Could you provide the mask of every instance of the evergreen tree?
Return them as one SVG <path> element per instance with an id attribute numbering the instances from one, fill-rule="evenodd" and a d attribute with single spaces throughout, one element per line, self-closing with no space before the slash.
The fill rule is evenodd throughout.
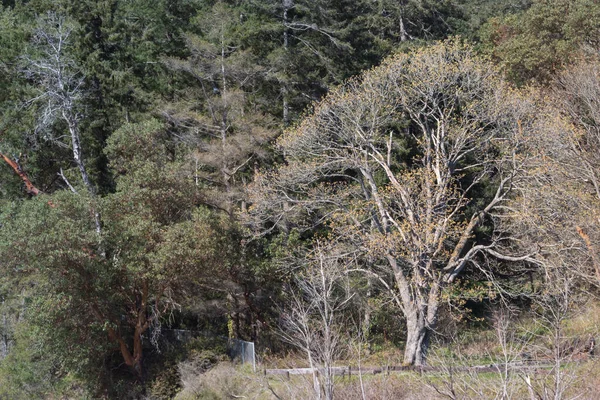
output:
<path id="1" fill-rule="evenodd" d="M 26 292 L 32 301 L 25 314 L 28 321 L 38 327 L 45 346 L 59 357 L 61 367 L 94 383 L 93 376 L 103 369 L 103 362 L 116 353 L 120 354 L 121 362 L 129 366 L 138 378 L 143 378 L 144 347 L 141 339 L 151 326 L 159 327 L 163 313 L 175 306 L 179 291 L 206 278 L 213 282 L 226 266 L 226 260 L 236 256 L 233 252 L 223 253 L 229 243 L 221 221 L 200 207 L 201 195 L 194 184 L 192 172 L 173 150 L 163 127 L 156 120 L 139 124 L 128 125 L 113 134 L 107 146 L 107 154 L 116 175 L 117 191 L 99 200 L 103 226 L 100 243 L 94 224 L 94 214 L 86 195 L 60 191 L 52 195 L 39 195 L 35 199 L 18 204 L 4 212 L 0 252 L 4 260 L 4 275 L 19 279 L 31 278 L 36 283 Z"/>
<path id="2" fill-rule="evenodd" d="M 600 6 L 597 1 L 583 0 L 535 0 L 527 10 L 521 13 L 493 18 L 482 28 L 481 37 L 487 53 L 494 57 L 497 63 L 502 66 L 509 78 L 517 84 L 524 84 L 533 82 L 548 83 L 556 73 L 577 58 L 594 56 L 600 47 L 599 23 L 600 25 Z"/>

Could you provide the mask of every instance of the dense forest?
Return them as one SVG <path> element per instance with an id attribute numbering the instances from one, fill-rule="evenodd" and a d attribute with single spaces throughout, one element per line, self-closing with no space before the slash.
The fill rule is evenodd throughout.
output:
<path id="1" fill-rule="evenodd" d="M 595 338 L 600 334 L 600 29 L 600 0 L 1 0 L 0 21 L 0 399 L 74 398 L 139 399 L 334 399 L 517 399 L 599 398 L 600 364 L 594 357 Z M 256 369 L 229 359 L 234 340 L 254 342 Z M 310 367 L 303 377 L 267 375 L 267 369 Z M 384 365 L 387 374 L 363 376 L 361 370 Z M 390 375 L 390 365 L 408 372 Z M 346 375 L 335 374 L 338 367 L 348 365 Z"/>

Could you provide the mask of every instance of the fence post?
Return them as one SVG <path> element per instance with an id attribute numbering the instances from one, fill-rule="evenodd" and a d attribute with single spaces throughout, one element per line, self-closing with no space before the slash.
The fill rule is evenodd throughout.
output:
<path id="1" fill-rule="evenodd" d="M 256 359 L 255 346 L 254 342 L 250 342 L 252 345 L 252 357 L 253 371 L 256 372 Z"/>
<path id="2" fill-rule="evenodd" d="M 241 345 L 242 365 L 246 363 L 246 342 L 244 341 L 240 341 Z"/>

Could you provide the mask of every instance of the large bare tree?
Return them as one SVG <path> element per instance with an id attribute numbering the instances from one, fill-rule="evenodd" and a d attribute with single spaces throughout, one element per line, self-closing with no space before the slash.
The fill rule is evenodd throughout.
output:
<path id="1" fill-rule="evenodd" d="M 496 250 L 507 238 L 499 232 L 488 234 L 484 241 L 475 241 L 474 236 L 482 225 L 493 227 L 493 221 L 500 215 L 520 172 L 521 158 L 517 148 L 524 132 L 535 127 L 535 106 L 525 101 L 521 94 L 507 87 L 491 66 L 478 58 L 472 48 L 454 40 L 391 58 L 379 67 L 335 90 L 296 128 L 285 133 L 278 143 L 287 163 L 275 171 L 259 174 L 251 188 L 253 205 L 250 211 L 251 220 L 262 233 L 278 227 L 304 229 L 325 226 L 332 240 L 349 244 L 371 264 L 363 271 L 376 277 L 389 291 L 406 320 L 407 335 L 404 362 L 421 366 L 425 361 L 430 335 L 435 331 L 444 289 L 451 285 L 482 252 L 508 260 L 524 260 L 529 256 L 508 256 Z"/>

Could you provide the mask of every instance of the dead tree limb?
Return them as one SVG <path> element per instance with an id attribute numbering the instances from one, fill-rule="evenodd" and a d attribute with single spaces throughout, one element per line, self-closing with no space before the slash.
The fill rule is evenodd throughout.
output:
<path id="1" fill-rule="evenodd" d="M 26 173 L 25 173 L 17 162 L 17 161 L 13 160 L 3 153 L 0 153 L 0 155 L 2 158 L 13 170 L 21 179 L 25 184 L 27 193 L 32 194 L 30 195 L 36 196 L 43 192 L 38 189 L 31 181 Z"/>

